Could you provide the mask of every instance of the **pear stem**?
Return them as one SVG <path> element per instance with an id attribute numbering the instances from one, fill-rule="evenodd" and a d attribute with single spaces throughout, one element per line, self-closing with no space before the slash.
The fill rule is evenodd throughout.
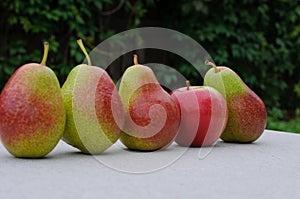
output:
<path id="1" fill-rule="evenodd" d="M 134 53 L 133 58 L 134 65 L 137 65 L 138 63 L 138 56 L 139 55 L 135 54 Z"/>
<path id="2" fill-rule="evenodd" d="M 216 74 L 218 72 L 220 72 L 220 71 L 214 63 L 210 61 L 206 60 L 205 63 L 207 65 L 212 66 L 215 70 Z"/>
<path id="3" fill-rule="evenodd" d="M 77 42 L 85 56 L 86 56 L 87 61 L 89 66 L 92 66 L 91 60 L 85 48 L 81 39 L 78 39 Z"/>
<path id="4" fill-rule="evenodd" d="M 186 80 L 186 84 L 187 90 L 190 90 L 190 85 L 191 87 L 190 82 L 189 80 L 188 80 Z"/>
<path id="5" fill-rule="evenodd" d="M 41 63 L 41 65 L 46 66 L 46 64 L 49 48 L 49 43 L 47 42 L 42 43 L 44 44 L 44 52 L 43 57 Z"/>

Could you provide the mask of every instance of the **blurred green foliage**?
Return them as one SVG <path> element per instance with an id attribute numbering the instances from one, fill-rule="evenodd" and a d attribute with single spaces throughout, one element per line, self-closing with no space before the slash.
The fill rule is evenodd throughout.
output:
<path id="1" fill-rule="evenodd" d="M 297 109 L 296 112 L 296 116 L 292 119 L 287 120 L 283 120 L 277 117 L 272 116 L 272 115 L 268 117 L 268 127 L 269 129 L 285 131 L 289 132 L 293 132 L 300 133 L 300 109 Z"/>
<path id="2" fill-rule="evenodd" d="M 187 34 L 194 38 L 201 43 L 210 54 L 218 65 L 225 65 L 233 68 L 258 95 L 262 97 L 268 108 L 269 115 L 279 119 L 289 119 L 296 116 L 296 109 L 300 107 L 300 83 L 299 79 L 300 71 L 300 1 L 288 0 L 276 0 L 272 1 L 266 0 L 259 1 L 249 0 L 234 1 L 230 0 L 214 1 L 182 1 L 177 3 L 177 7 L 169 6 L 167 13 L 173 13 L 165 20 L 173 23 L 169 26 Z M 171 12 L 174 8 L 178 12 Z"/>
<path id="3" fill-rule="evenodd" d="M 64 81 L 71 68 L 82 62 L 84 57 L 76 42 L 78 38 L 83 39 L 88 51 L 103 40 L 115 34 L 117 29 L 125 29 L 139 26 L 148 6 L 153 5 L 153 0 L 137 1 L 85 0 L 62 0 L 58 1 L 54 0 L 50 0 L 46 2 L 41 0 L 30 0 L 26 1 L 18 0 L 0 0 L 0 25 L 1 29 L 0 38 L 0 89 L 5 83 L 16 68 L 23 64 L 30 62 L 40 62 L 43 51 L 42 41 L 48 41 L 50 45 L 49 54 L 47 64 L 55 71 L 58 76 L 60 81 Z M 123 16 L 117 17 L 114 15 L 121 11 Z M 115 22 L 115 17 L 121 22 Z"/>
<path id="4" fill-rule="evenodd" d="M 32 62 L 39 62 L 42 56 L 42 41 L 47 41 L 51 44 L 47 63 L 57 74 L 62 83 L 72 67 L 82 62 L 83 56 L 76 43 L 76 39 L 82 38 L 88 50 L 93 48 L 100 42 L 116 33 L 130 28 L 144 26 L 160 26 L 176 30 L 188 35 L 200 43 L 209 53 L 217 64 L 229 66 L 237 72 L 242 78 L 265 102 L 269 114 L 268 127 L 273 129 L 284 130 L 289 127 L 289 131 L 300 132 L 296 124 L 299 120 L 300 115 L 297 111 L 300 107 L 300 55 L 300 0 L 263 0 L 259 1 L 253 0 L 242 0 L 238 1 L 228 0 L 180 0 L 176 1 L 170 0 L 95 0 L 66 0 L 54 1 L 30 0 L 26 1 L 18 0 L 1 0 L 0 5 L 0 87 L 1 89 L 16 68 L 25 63 Z M 189 67 L 186 63 L 181 66 L 179 70 L 196 83 L 194 67 Z M 292 121 L 296 125 L 289 123 L 285 121 Z"/>

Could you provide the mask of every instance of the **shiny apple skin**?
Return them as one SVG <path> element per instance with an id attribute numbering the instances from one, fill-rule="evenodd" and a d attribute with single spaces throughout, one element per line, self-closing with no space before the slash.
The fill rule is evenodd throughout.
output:
<path id="1" fill-rule="evenodd" d="M 176 137 L 175 142 L 182 146 L 192 147 L 209 146 L 214 144 L 219 138 L 223 132 L 226 126 L 228 118 L 228 114 L 227 105 L 225 100 L 223 96 L 215 89 L 211 87 L 205 86 L 190 86 L 188 90 L 187 87 L 180 88 L 172 92 L 171 95 L 176 103 L 179 107 L 181 112 L 181 120 L 180 129 Z"/>

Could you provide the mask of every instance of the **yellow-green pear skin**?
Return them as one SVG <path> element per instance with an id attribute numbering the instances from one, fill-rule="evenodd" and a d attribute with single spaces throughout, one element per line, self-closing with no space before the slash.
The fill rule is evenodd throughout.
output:
<path id="1" fill-rule="evenodd" d="M 86 57 L 88 64 L 82 64 L 74 67 L 71 71 L 62 87 L 62 93 L 64 105 L 66 109 L 66 127 L 63 136 L 63 140 L 67 143 L 78 149 L 82 152 L 88 154 L 98 154 L 103 152 L 116 142 L 120 136 L 125 119 L 124 112 L 120 97 L 113 81 L 105 70 L 96 66 L 92 66 L 91 60 L 85 48 L 81 39 L 78 39 L 77 42 Z"/>
<path id="2" fill-rule="evenodd" d="M 138 64 L 136 60 L 134 65 L 126 69 L 122 77 L 119 89 L 120 96 L 125 110 L 125 124 L 120 139 L 123 144 L 129 149 L 143 151 L 151 151 L 160 149 L 166 147 L 173 142 L 177 134 L 180 123 L 180 110 L 168 93 L 163 90 L 156 78 L 154 73 L 149 67 Z"/>
<path id="3" fill-rule="evenodd" d="M 16 157 L 25 158 L 39 158 L 43 157 L 53 150 L 61 138 L 65 127 L 65 112 L 60 87 L 59 82 L 54 72 L 49 68 L 45 64 L 48 51 L 48 43 L 45 43 L 44 61 L 40 64 L 36 63 L 32 63 L 26 64 L 17 69 L 11 77 L 3 89 L 0 98 L 0 134 L 2 143 L 10 153 Z"/>
<path id="4" fill-rule="evenodd" d="M 234 71 L 227 67 L 222 66 L 216 67 L 214 64 L 210 63 L 213 66 L 206 74 L 204 78 L 204 85 L 210 86 L 215 88 L 223 95 L 227 102 L 228 112 L 228 122 L 226 127 L 221 137 L 222 141 L 229 142 L 250 143 L 256 141 L 263 133 L 266 127 L 267 119 L 267 115 L 266 108 L 263 102 L 243 81 Z"/>
<path id="5" fill-rule="evenodd" d="M 117 90 L 113 82 L 105 70 L 99 67 L 82 64 L 73 68 L 62 87 L 62 94 L 67 116 L 66 127 L 63 136 L 63 140 L 69 144 L 77 148 L 84 153 L 89 154 L 98 154 L 104 151 L 117 141 L 120 136 L 121 131 L 124 121 L 124 110 Z"/>

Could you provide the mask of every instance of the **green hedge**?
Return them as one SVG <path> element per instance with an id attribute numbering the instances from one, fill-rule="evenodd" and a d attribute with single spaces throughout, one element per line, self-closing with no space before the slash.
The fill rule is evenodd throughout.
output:
<path id="1" fill-rule="evenodd" d="M 271 1 L 267 0 L 258 1 L 252 0 L 248 0 L 234 1 L 230 0 L 214 1 L 182 1 L 177 1 L 177 8 L 167 3 L 165 5 L 171 14 L 166 18 L 166 22 L 171 27 L 186 33 L 191 36 L 202 44 L 214 59 L 217 64 L 230 66 L 262 97 L 268 108 L 269 115 L 284 119 L 282 118 L 294 117 L 296 113 L 295 109 L 300 108 L 300 58 L 299 54 L 300 50 L 300 1 L 292 0 Z M 172 12 L 172 10 L 177 10 L 177 12 Z"/>
<path id="2" fill-rule="evenodd" d="M 0 0 L 0 25 L 1 29 L 0 34 L 1 39 L 0 42 L 0 89 L 4 84 L 16 68 L 25 63 L 32 62 L 39 62 L 42 56 L 43 50 L 42 41 L 47 41 L 51 44 L 47 64 L 55 70 L 61 82 L 63 82 L 71 68 L 82 62 L 84 58 L 75 41 L 79 38 L 83 39 L 87 49 L 92 49 L 99 43 L 110 36 L 114 35 L 118 31 L 123 30 L 140 25 L 141 19 L 144 15 L 147 7 L 153 4 L 152 0 L 142 1 L 134 1 L 88 0 L 51 0 L 47 1 L 39 0 L 30 0 L 26 1 L 20 0 Z"/>
<path id="3" fill-rule="evenodd" d="M 242 0 L 238 1 L 228 0 L 198 0 L 190 1 L 180 0 L 176 1 L 170 0 L 122 0 L 118 1 L 106 0 L 66 0 L 54 1 L 30 0 L 26 1 L 18 0 L 1 0 L 0 5 L 0 89 L 17 67 L 28 62 L 39 62 L 42 55 L 42 41 L 46 40 L 51 44 L 48 65 L 55 70 L 62 83 L 72 67 L 82 62 L 83 56 L 75 41 L 79 37 L 83 39 L 88 49 L 92 49 L 96 45 L 111 35 L 130 28 L 142 26 L 161 26 L 174 29 L 189 35 L 200 43 L 210 54 L 218 65 L 226 65 L 234 69 L 245 81 L 264 101 L 267 107 L 272 128 L 277 120 L 287 120 L 299 117 L 300 99 L 300 55 L 300 1 L 294 0 L 263 0 L 259 1 L 253 0 Z M 191 72 L 194 69 L 183 64 L 180 68 L 191 78 L 195 78 Z"/>

